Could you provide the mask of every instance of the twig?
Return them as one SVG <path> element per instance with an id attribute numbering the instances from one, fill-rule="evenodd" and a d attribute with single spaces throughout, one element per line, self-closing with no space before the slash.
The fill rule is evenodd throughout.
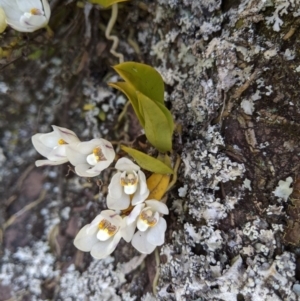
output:
<path id="1" fill-rule="evenodd" d="M 116 129 L 117 129 L 119 125 L 120 121 L 121 122 L 125 115 L 127 111 L 130 104 L 131 104 L 130 101 L 127 101 L 127 102 L 124 106 L 122 110 L 122 111 L 118 117 L 118 121 L 115 127 L 113 128 Z"/>
<path id="2" fill-rule="evenodd" d="M 40 194 L 40 195 L 37 200 L 34 201 L 27 205 L 17 212 L 10 217 L 3 225 L 3 230 L 4 230 L 12 224 L 13 224 L 17 217 L 21 216 L 24 213 L 28 211 L 36 206 L 44 200 L 46 195 L 46 191 L 44 189 Z"/>

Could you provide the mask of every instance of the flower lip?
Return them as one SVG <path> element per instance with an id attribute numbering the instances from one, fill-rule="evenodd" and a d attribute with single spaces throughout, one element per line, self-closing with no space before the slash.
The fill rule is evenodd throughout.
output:
<path id="1" fill-rule="evenodd" d="M 121 175 L 120 182 L 121 182 L 121 186 L 125 188 L 124 189 L 125 194 L 129 194 L 130 195 L 136 192 L 138 183 L 138 177 L 137 173 L 133 170 L 128 172 L 124 171 Z"/>
<path id="2" fill-rule="evenodd" d="M 118 227 L 110 222 L 106 219 L 104 219 L 98 224 L 98 228 L 99 230 L 97 234 L 97 238 L 101 241 L 105 241 L 111 237 L 116 234 L 120 227 Z"/>
<path id="3" fill-rule="evenodd" d="M 159 213 L 155 211 L 150 207 L 146 207 L 146 208 L 142 210 L 138 218 L 137 223 L 137 228 L 141 231 L 145 231 L 149 228 L 151 228 L 155 227 L 158 222 L 160 218 Z"/>
<path id="4" fill-rule="evenodd" d="M 157 221 L 157 218 L 156 220 L 155 215 L 152 210 L 148 207 L 143 210 L 140 215 L 140 219 L 144 222 L 150 227 L 152 227 L 156 225 Z"/>

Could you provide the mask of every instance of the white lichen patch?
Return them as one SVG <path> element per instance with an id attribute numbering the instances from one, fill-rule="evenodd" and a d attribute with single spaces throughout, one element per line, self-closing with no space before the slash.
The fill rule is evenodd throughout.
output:
<path id="1" fill-rule="evenodd" d="M 273 193 L 275 196 L 280 198 L 284 200 L 285 201 L 287 201 L 288 197 L 289 197 L 293 190 L 290 186 L 293 181 L 294 180 L 290 177 L 287 177 L 285 181 L 281 180 L 279 181 L 278 185 L 273 192 Z"/>
<path id="2" fill-rule="evenodd" d="M 53 255 L 49 253 L 49 247 L 46 242 L 39 241 L 34 243 L 32 247 L 19 248 L 14 254 L 6 250 L 2 260 L 1 272 L 0 277 L 1 285 L 10 287 L 12 292 L 17 292 L 21 290 L 25 290 L 29 292 L 32 300 L 40 300 L 44 283 L 52 281 L 59 275 L 60 271 L 56 270 L 54 266 L 55 258 Z"/>
<path id="3" fill-rule="evenodd" d="M 93 261 L 85 272 L 81 273 L 77 270 L 74 265 L 70 265 L 66 272 L 62 276 L 59 283 L 60 289 L 59 299 L 60 298 L 67 301 L 76 300 L 85 300 L 87 296 L 89 301 L 103 300 L 104 301 L 132 301 L 136 299 L 125 293 L 122 298 L 116 291 L 125 280 L 124 273 L 114 271 L 113 264 L 114 259 L 111 257 L 107 257 L 106 259 Z"/>

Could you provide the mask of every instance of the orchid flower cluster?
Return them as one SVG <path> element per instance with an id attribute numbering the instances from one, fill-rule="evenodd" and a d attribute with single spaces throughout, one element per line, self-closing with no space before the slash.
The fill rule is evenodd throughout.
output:
<path id="1" fill-rule="evenodd" d="M 146 254 L 150 254 L 158 246 L 163 245 L 166 228 L 166 221 L 162 216 L 169 213 L 167 206 L 159 200 L 149 199 L 150 192 L 148 188 L 145 174 L 140 167 L 127 158 L 123 157 L 118 160 L 115 165 L 117 171 L 112 178 L 108 187 L 107 204 L 108 210 L 103 211 L 89 224 L 84 226 L 75 237 L 74 244 L 79 250 L 86 252 L 90 252 L 93 257 L 99 259 L 105 258 L 114 251 L 121 238 L 130 243 L 140 252 Z M 48 159 L 36 161 L 36 166 L 53 165 L 57 165 L 69 162 L 74 165 L 76 174 L 83 177 L 93 177 L 98 175 L 112 163 L 115 157 L 115 152 L 111 143 L 103 138 L 90 140 L 92 141 L 81 142 L 75 133 L 71 130 L 53 125 L 53 132 L 45 134 L 35 134 L 32 138 L 32 142 L 37 151 Z"/>

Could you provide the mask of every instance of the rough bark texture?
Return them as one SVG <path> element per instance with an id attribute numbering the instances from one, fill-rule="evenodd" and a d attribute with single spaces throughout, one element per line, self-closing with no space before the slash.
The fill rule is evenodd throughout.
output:
<path id="1" fill-rule="evenodd" d="M 125 97 L 107 86 L 107 82 L 118 79 L 110 66 L 119 62 L 109 51 L 111 43 L 105 39 L 104 32 L 111 10 L 101 10 L 88 4 L 77 5 L 76 1 L 50 1 L 52 8 L 50 27 L 55 31 L 52 39 L 43 30 L 27 35 L 7 30 L 0 41 L 2 49 L 11 51 L 11 56 L 1 59 L 0 90 L 0 163 L 1 197 L 0 214 L 2 249 L 0 281 L 0 300 L 141 300 L 145 301 L 158 300 L 246 300 L 300 300 L 300 228 L 299 161 L 300 145 L 299 28 L 300 0 L 249 1 L 245 0 L 147 0 L 125 2 L 119 5 L 118 19 L 113 32 L 121 40 L 118 49 L 127 61 L 140 61 L 157 68 L 166 83 L 166 104 L 183 131 L 174 134 L 174 149 L 182 159 L 175 188 L 168 194 L 169 217 L 165 244 L 154 254 L 144 257 L 123 241 L 109 259 L 97 261 L 75 249 L 72 242 L 80 227 L 88 223 L 104 208 L 108 182 L 114 170 L 105 171 L 99 178 L 102 182 L 80 178 L 65 166 L 36 168 L 33 163 L 38 157 L 29 138 L 37 132 L 49 132 L 51 124 L 71 128 L 83 141 L 98 137 L 128 143 L 142 133 L 132 110 L 118 123 L 118 117 L 126 101 Z M 157 293 L 153 295 L 153 285 Z"/>

